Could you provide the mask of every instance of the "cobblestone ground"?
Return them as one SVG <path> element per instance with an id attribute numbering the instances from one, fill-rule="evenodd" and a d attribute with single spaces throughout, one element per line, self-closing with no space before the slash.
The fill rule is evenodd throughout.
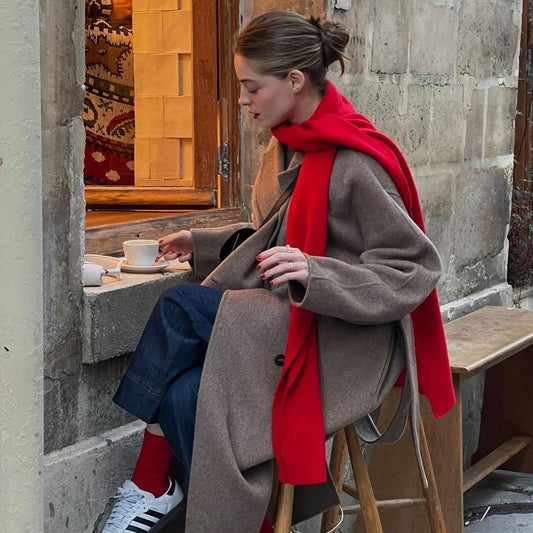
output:
<path id="1" fill-rule="evenodd" d="M 465 494 L 465 522 L 464 533 L 533 533 L 533 475 L 497 470 L 476 485 Z"/>

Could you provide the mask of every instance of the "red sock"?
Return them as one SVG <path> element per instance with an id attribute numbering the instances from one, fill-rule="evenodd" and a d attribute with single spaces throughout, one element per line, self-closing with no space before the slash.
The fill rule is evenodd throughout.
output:
<path id="1" fill-rule="evenodd" d="M 143 444 L 132 476 L 132 480 L 140 489 L 151 493 L 158 498 L 165 493 L 169 487 L 169 481 L 168 476 L 173 453 L 165 437 L 153 434 L 145 429 Z"/>
<path id="2" fill-rule="evenodd" d="M 261 529 L 259 533 L 272 533 L 273 531 L 273 527 L 267 519 L 265 518 L 262 525 Z"/>

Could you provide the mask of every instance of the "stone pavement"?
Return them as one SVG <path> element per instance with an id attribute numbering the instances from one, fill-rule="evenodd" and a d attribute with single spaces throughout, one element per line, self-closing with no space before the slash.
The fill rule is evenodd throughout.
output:
<path id="1" fill-rule="evenodd" d="M 464 533 L 533 533 L 533 475 L 501 470 L 496 470 L 465 493 L 464 501 L 465 515 L 465 522 Z"/>

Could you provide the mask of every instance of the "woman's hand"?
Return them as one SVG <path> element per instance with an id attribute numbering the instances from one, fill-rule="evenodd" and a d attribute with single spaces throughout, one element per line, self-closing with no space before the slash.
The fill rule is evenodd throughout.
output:
<path id="1" fill-rule="evenodd" d="M 176 233 L 170 234 L 158 240 L 159 244 L 158 256 L 158 260 L 162 257 L 166 260 L 172 260 L 177 259 L 181 262 L 185 262 L 191 260 L 193 255 L 193 241 L 191 232 L 187 230 L 182 230 Z"/>
<path id="2" fill-rule="evenodd" d="M 270 284 L 274 285 L 291 280 L 298 281 L 306 288 L 309 274 L 307 257 L 298 249 L 287 245 L 285 246 L 277 246 L 261 252 L 256 258 L 258 262 L 257 270 L 261 271 L 261 279 L 270 280 Z"/>

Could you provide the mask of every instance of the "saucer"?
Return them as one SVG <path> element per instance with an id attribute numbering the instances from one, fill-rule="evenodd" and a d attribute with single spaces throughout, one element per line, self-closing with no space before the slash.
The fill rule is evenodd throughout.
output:
<path id="1" fill-rule="evenodd" d="M 159 272 L 171 265 L 171 261 L 165 261 L 146 266 L 136 265 L 129 264 L 127 261 L 124 261 L 121 266 L 121 270 L 125 272 L 134 273 L 142 273 L 146 274 Z"/>
<path id="2" fill-rule="evenodd" d="M 102 255 L 94 254 L 84 254 L 84 261 L 86 262 L 93 263 L 102 266 L 105 270 L 114 272 L 120 272 L 121 265 L 125 258 L 119 258 L 111 256 Z"/>

